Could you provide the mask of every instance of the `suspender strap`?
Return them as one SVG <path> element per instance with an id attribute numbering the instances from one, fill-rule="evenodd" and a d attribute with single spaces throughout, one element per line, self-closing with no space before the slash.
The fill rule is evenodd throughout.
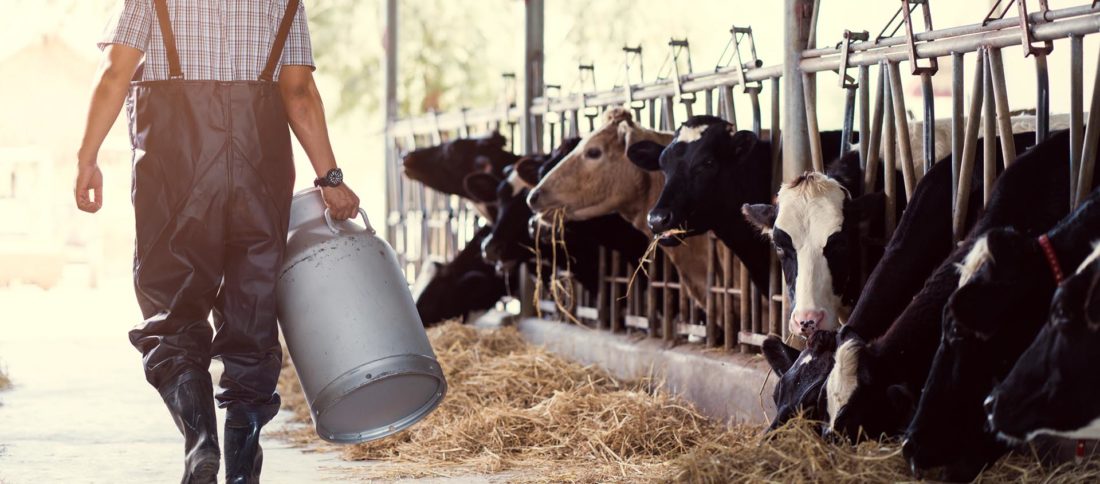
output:
<path id="1" fill-rule="evenodd" d="M 174 35 L 171 26 L 167 4 L 167 0 L 154 0 L 155 8 L 164 45 L 166 51 L 169 69 L 169 79 L 176 80 L 184 78 L 181 68 L 178 52 Z"/>
<path id="2" fill-rule="evenodd" d="M 273 81 L 275 71 L 282 54 L 288 34 L 299 7 L 300 0 L 288 0 L 286 10 L 283 17 L 265 67 L 260 76 L 260 81 Z"/>

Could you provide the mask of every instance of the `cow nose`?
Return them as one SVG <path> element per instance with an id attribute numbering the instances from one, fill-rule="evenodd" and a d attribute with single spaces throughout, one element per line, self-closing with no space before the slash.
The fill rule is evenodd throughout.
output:
<path id="1" fill-rule="evenodd" d="M 670 223 L 672 216 L 672 212 L 666 209 L 653 208 L 648 215 L 648 224 L 653 232 L 658 233 L 664 232 L 670 229 Z"/>
<path id="2" fill-rule="evenodd" d="M 808 338 L 813 332 L 819 329 L 825 318 L 826 314 L 823 310 L 801 310 L 793 312 L 790 324 L 792 332 Z"/>
<path id="3" fill-rule="evenodd" d="M 491 238 L 487 238 L 482 242 L 481 251 L 483 260 L 491 264 L 496 263 L 500 261 L 500 255 L 499 250 L 496 244 L 491 243 L 493 239 Z"/>
<path id="4" fill-rule="evenodd" d="M 903 457 L 907 460 L 911 472 L 915 479 L 921 480 L 923 476 L 923 472 L 921 467 L 917 461 L 915 454 L 916 452 L 916 446 L 911 436 L 903 441 L 902 449 Z"/>
<path id="5" fill-rule="evenodd" d="M 983 406 L 987 419 L 987 425 L 990 430 L 994 430 L 994 422 L 993 417 L 995 405 L 996 400 L 994 395 L 991 394 L 985 398 L 983 402 Z"/>

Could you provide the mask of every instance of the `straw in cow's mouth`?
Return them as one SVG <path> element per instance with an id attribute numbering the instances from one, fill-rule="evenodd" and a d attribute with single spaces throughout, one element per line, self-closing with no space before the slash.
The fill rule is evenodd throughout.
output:
<path id="1" fill-rule="evenodd" d="M 682 243 L 684 240 L 678 237 L 687 233 L 687 230 L 681 229 L 671 229 L 654 235 L 642 257 L 638 261 L 634 271 L 628 281 L 626 289 L 623 296 L 618 299 L 624 301 L 632 292 L 633 286 L 637 277 L 640 272 L 645 274 L 648 279 L 650 275 L 646 266 L 654 260 L 653 256 L 655 253 L 660 241 L 671 238 L 675 238 Z"/>

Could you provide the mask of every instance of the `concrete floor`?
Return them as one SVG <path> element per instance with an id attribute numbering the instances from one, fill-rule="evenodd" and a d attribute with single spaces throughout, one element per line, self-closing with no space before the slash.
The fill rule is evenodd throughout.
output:
<path id="1" fill-rule="evenodd" d="M 95 290 L 64 284 L 49 291 L 29 286 L 0 287 L 0 361 L 15 383 L 12 389 L 0 393 L 0 483 L 13 484 L 46 482 L 69 483 L 177 483 L 182 472 L 182 440 L 156 392 L 144 381 L 138 352 L 129 345 L 126 331 L 140 319 L 129 280 L 117 280 Z M 264 483 L 303 483 L 352 480 L 356 470 L 370 464 L 342 462 L 335 453 L 305 453 L 269 436 L 265 441 Z M 267 429 L 283 429 L 287 415 L 280 415 Z M 83 277 L 68 277 L 69 281 L 85 281 Z"/>

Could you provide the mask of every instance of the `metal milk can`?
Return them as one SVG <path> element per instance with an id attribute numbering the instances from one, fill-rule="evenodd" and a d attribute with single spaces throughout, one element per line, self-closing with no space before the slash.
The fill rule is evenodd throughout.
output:
<path id="1" fill-rule="evenodd" d="M 442 400 L 446 391 L 445 378 L 427 337 L 393 249 L 371 229 L 365 211 L 360 210 L 365 227 L 350 221 L 332 221 L 318 188 L 297 192 L 291 205 L 287 248 L 277 289 L 279 321 L 319 436 L 328 442 L 355 443 L 378 439 L 407 428 L 431 412 Z"/>

